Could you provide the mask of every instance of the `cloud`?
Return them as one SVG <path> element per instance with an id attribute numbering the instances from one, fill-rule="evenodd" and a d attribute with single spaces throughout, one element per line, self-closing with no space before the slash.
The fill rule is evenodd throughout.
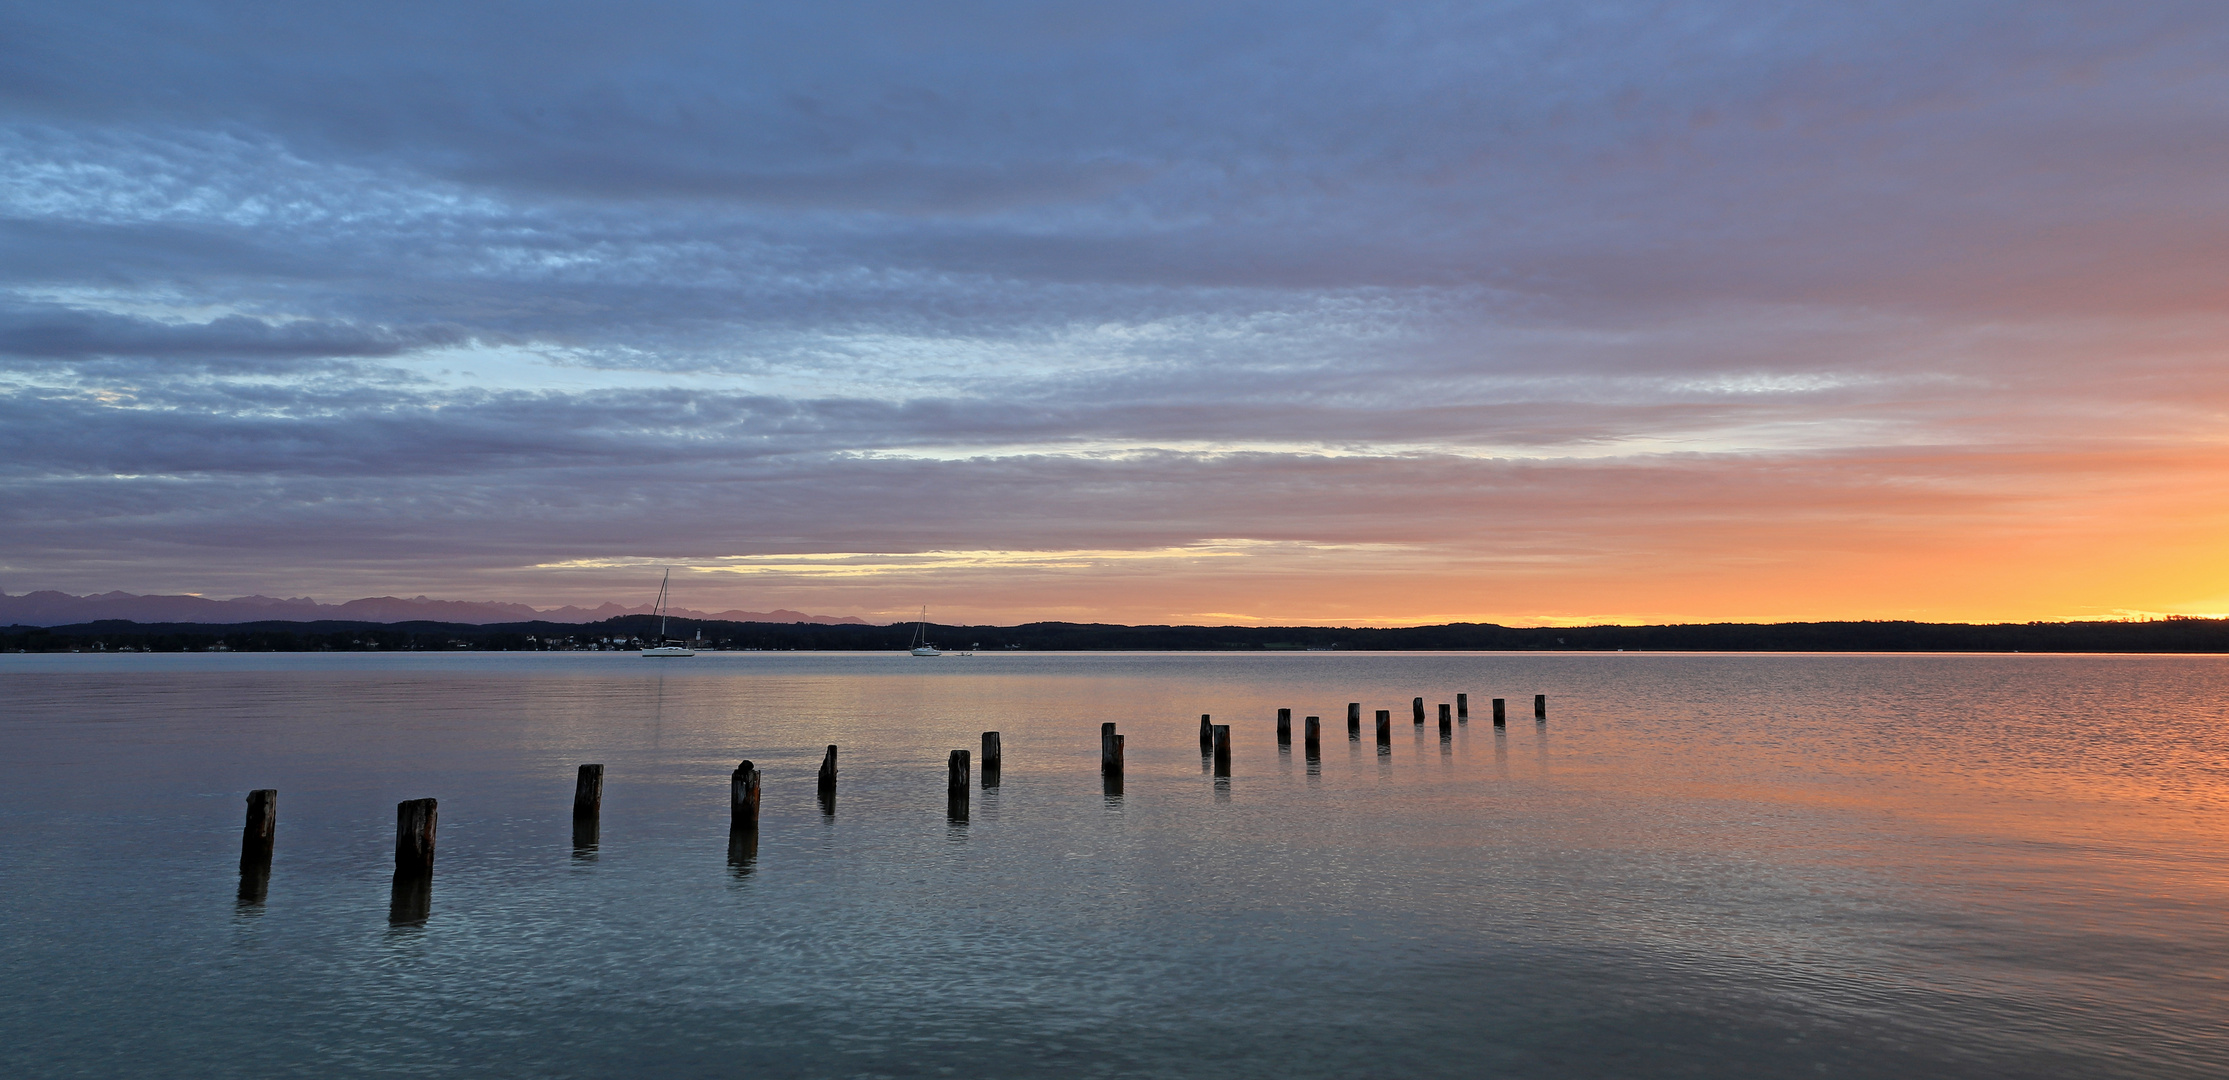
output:
<path id="1" fill-rule="evenodd" d="M 168 323 L 140 317 L 51 306 L 0 307 L 0 356 L 69 360 L 114 357 L 149 357 L 195 361 L 261 362 L 335 358 L 388 357 L 433 346 L 459 343 L 464 339 L 457 327 L 441 326 L 400 329 L 311 320 L 274 323 L 242 315 L 229 315 L 199 323 Z"/>

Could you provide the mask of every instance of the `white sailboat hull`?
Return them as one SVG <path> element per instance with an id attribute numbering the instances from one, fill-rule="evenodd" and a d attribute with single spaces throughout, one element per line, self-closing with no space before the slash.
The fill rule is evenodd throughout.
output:
<path id="1" fill-rule="evenodd" d="M 693 651 L 684 647 L 670 646 L 663 646 L 643 649 L 640 655 L 646 658 L 677 657 L 692 657 L 697 654 Z"/>
<path id="2" fill-rule="evenodd" d="M 912 656 L 923 657 L 936 657 L 942 655 L 940 651 L 932 647 L 924 645 L 912 649 L 910 653 Z"/>

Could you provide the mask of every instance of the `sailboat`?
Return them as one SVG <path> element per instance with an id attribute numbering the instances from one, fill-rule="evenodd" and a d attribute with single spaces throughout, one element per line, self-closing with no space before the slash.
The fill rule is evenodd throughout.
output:
<path id="1" fill-rule="evenodd" d="M 937 657 L 942 655 L 935 645 L 925 640 L 925 629 L 926 607 L 924 606 L 921 613 L 920 620 L 917 624 L 916 633 L 911 651 L 911 655 L 919 657 Z"/>
<path id="2" fill-rule="evenodd" d="M 682 640 L 666 638 L 667 620 L 667 609 L 670 581 L 670 567 L 665 572 L 653 611 L 660 619 L 659 636 L 661 644 L 641 650 L 642 657 L 692 657 L 696 655 Z"/>

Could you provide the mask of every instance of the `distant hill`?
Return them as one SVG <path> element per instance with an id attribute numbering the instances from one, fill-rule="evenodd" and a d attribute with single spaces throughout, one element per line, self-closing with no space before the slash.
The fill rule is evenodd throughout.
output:
<path id="1" fill-rule="evenodd" d="M 321 604 L 308 597 L 282 599 L 257 595 L 221 600 L 189 595 L 140 595 L 118 592 L 80 596 L 54 591 L 43 591 L 17 596 L 0 595 L 0 625 L 59 626 L 106 620 L 125 620 L 142 623 L 234 624 L 275 621 L 339 621 L 373 623 L 427 621 L 471 625 L 530 622 L 577 624 L 601 621 L 620 616 L 650 614 L 651 604 L 623 607 L 609 602 L 595 608 L 563 607 L 543 610 L 516 603 L 385 597 L 362 598 L 337 604 Z M 766 612 L 732 610 L 713 613 L 675 608 L 669 614 L 687 620 L 762 623 L 864 624 L 860 618 L 813 615 L 782 609 Z"/>

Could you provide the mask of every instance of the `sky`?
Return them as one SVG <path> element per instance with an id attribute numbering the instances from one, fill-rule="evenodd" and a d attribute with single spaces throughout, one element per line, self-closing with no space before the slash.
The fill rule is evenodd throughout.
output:
<path id="1" fill-rule="evenodd" d="M 2229 613 L 2229 9 L 2217 3 L 1042 3 L 20 3 L 0 10 L 0 589 L 639 603 L 671 566 L 677 605 L 982 622 L 1506 624 L 1828 619 L 2018 620 Z"/>

